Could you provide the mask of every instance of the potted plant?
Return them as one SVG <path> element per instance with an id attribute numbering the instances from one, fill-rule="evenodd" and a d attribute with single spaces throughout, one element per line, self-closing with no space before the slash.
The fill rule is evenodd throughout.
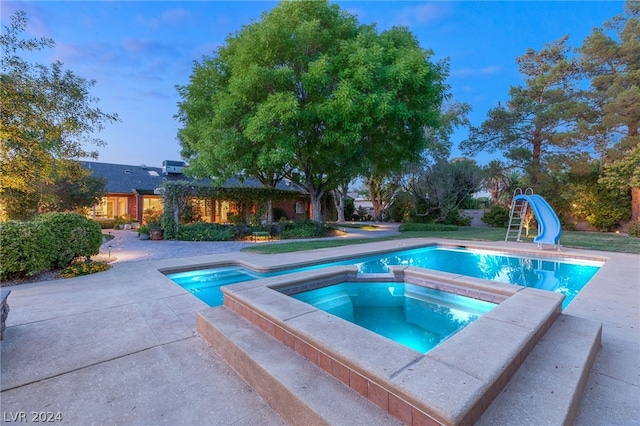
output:
<path id="1" fill-rule="evenodd" d="M 161 220 L 159 218 L 157 219 L 153 219 L 148 221 L 147 226 L 150 232 L 150 239 L 153 240 L 162 240 L 164 231 L 162 228 Z"/>
<path id="2" fill-rule="evenodd" d="M 143 225 L 137 228 L 138 235 L 141 240 L 148 240 L 150 237 L 150 230 L 148 226 L 147 225 Z"/>

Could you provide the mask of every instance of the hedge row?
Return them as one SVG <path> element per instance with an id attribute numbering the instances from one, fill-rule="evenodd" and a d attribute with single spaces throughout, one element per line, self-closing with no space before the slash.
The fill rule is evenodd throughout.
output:
<path id="1" fill-rule="evenodd" d="M 509 224 L 510 214 L 510 209 L 506 208 L 506 207 L 495 204 L 488 210 L 484 213 L 481 219 L 483 222 L 492 227 L 507 228 Z"/>
<path id="2" fill-rule="evenodd" d="M 434 223 L 413 223 L 404 223 L 399 226 L 399 232 L 404 232 L 427 231 L 458 231 L 458 226 L 454 225 L 450 225 Z"/>
<path id="3" fill-rule="evenodd" d="M 335 227 L 328 226 L 308 220 L 301 222 L 279 222 L 269 226 L 255 226 L 251 227 L 244 225 L 226 225 L 200 222 L 178 226 L 177 240 L 196 241 L 220 241 L 239 240 L 251 236 L 252 232 L 259 231 L 266 231 L 275 236 L 278 235 L 283 239 L 309 238 L 322 237 L 326 236 L 335 230 Z M 165 230 L 165 238 L 167 237 L 166 228 Z"/>
<path id="4" fill-rule="evenodd" d="M 11 221 L 0 223 L 0 279 L 4 279 L 23 276 L 29 276 L 51 268 L 63 268 L 79 257 L 87 257 L 97 254 L 102 243 L 102 232 L 99 224 L 76 213 L 49 213 L 38 216 L 35 220 L 27 222 Z"/>
<path id="5" fill-rule="evenodd" d="M 178 230 L 177 239 L 187 241 L 229 241 L 233 239 L 236 233 L 236 227 L 233 225 L 227 225 L 199 222 L 185 225 L 180 225 Z"/>
<path id="6" fill-rule="evenodd" d="M 321 237 L 326 237 L 336 230 L 337 228 L 309 220 L 299 222 L 280 222 L 280 237 L 283 239 L 316 238 Z"/>

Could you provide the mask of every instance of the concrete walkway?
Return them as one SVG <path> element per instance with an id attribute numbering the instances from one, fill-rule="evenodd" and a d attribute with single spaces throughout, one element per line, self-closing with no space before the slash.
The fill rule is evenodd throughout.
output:
<path id="1" fill-rule="evenodd" d="M 211 425 L 236 424 L 281 425 L 284 421 L 195 333 L 195 312 L 207 308 L 205 304 L 165 277 L 158 269 L 209 264 L 213 262 L 244 260 L 261 266 L 340 256 L 370 250 L 372 246 L 364 245 L 279 255 L 260 255 L 238 252 L 239 248 L 249 243 L 193 243 L 162 241 L 139 241 L 131 233 L 118 235 L 110 244 L 112 255 L 118 258 L 111 270 L 90 276 L 10 287 L 9 303 L 11 307 L 4 339 L 0 345 L 2 415 L 4 423 L 23 414 L 30 420 L 31 412 L 60 414 L 64 425 L 104 424 L 148 425 L 165 424 Z M 640 256 L 636 255 L 566 249 L 566 256 L 594 256 L 608 258 L 603 268 L 567 308 L 565 313 L 603 322 L 603 345 L 587 385 L 577 421 L 578 425 L 640 425 Z M 481 243 L 485 247 L 535 250 L 535 246 L 515 243 Z M 468 241 L 452 241 L 464 245 L 476 245 Z M 358 423 L 358 419 L 345 419 L 345 423 Z"/>
<path id="2" fill-rule="evenodd" d="M 126 230 L 110 230 L 106 232 L 116 237 L 102 245 L 100 252 L 103 257 L 109 257 L 117 259 L 113 263 L 176 258 L 238 252 L 245 246 L 256 244 L 252 242 L 203 242 L 175 241 L 160 241 L 140 240 L 136 231 Z M 330 239 L 355 238 L 374 238 L 399 235 L 398 228 L 399 224 L 393 223 L 377 223 L 375 229 L 367 230 L 355 228 L 339 227 L 346 235 Z M 291 242 L 291 240 L 273 241 L 274 242 Z"/>

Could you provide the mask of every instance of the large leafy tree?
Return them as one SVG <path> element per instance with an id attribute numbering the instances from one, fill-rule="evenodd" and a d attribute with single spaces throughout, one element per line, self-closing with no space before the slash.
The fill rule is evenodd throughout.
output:
<path id="1" fill-rule="evenodd" d="M 374 26 L 360 26 L 354 17 L 325 1 L 303 2 L 282 2 L 256 22 L 245 26 L 210 57 L 195 65 L 190 84 L 179 89 L 182 99 L 178 116 L 184 125 L 179 134 L 184 155 L 197 173 L 209 176 L 223 176 L 243 172 L 256 176 L 290 176 L 300 172 L 301 182 L 311 196 L 314 220 L 321 220 L 321 198 L 363 172 L 363 163 L 374 157 L 384 158 L 391 164 L 398 164 L 399 159 L 421 151 L 425 142 L 421 127 L 437 118 L 444 88 L 442 68 L 429 62 L 430 53 L 420 48 L 415 38 L 404 28 L 397 28 L 378 34 Z"/>
<path id="2" fill-rule="evenodd" d="M 347 126 L 359 125 L 354 137 L 360 144 L 359 172 L 366 180 L 376 220 L 380 220 L 382 212 L 400 186 L 398 175 L 407 163 L 419 161 L 421 155 L 428 149 L 448 151 L 444 143 L 435 137 L 453 121 L 445 114 L 441 114 L 440 109 L 446 97 L 447 86 L 443 83 L 448 71 L 446 62 L 432 63 L 428 60 L 433 52 L 421 49 L 415 37 L 405 28 L 393 28 L 378 35 L 373 27 L 366 27 L 345 51 L 347 60 L 341 82 L 341 88 L 345 93 L 342 104 L 337 106 L 339 111 L 348 111 L 350 118 Z M 445 112 L 450 113 L 459 107 L 466 111 L 466 104 L 451 104 Z"/>
<path id="3" fill-rule="evenodd" d="M 96 177 L 81 166 L 78 162 L 71 160 L 62 160 L 57 162 L 55 182 L 46 190 L 47 196 L 42 198 L 41 210 L 49 212 L 72 211 L 79 211 L 82 209 L 94 206 L 99 203 L 101 198 L 107 195 L 106 184 L 107 186 L 107 179 L 103 177 Z"/>
<path id="4" fill-rule="evenodd" d="M 592 137 L 598 142 L 597 147 L 601 155 L 603 170 L 601 183 L 612 189 L 631 188 L 633 217 L 640 217 L 640 134 L 640 1 L 626 1 L 624 13 L 604 23 L 604 28 L 597 28 L 586 38 L 578 51 L 580 55 L 580 64 L 586 77 L 590 78 L 592 88 L 589 92 L 592 107 L 599 118 L 590 129 Z"/>
<path id="5" fill-rule="evenodd" d="M 460 159 L 449 161 L 441 158 L 430 164 L 426 164 L 422 167 L 417 167 L 412 174 L 406 176 L 403 187 L 413 201 L 417 216 L 423 216 L 427 221 L 444 222 L 450 219 L 452 214 L 456 213 L 466 198 L 470 196 L 481 188 L 483 173 L 482 169 L 472 160 Z"/>
<path id="6" fill-rule="evenodd" d="M 467 115 L 472 108 L 469 104 L 457 102 L 446 102 L 441 106 L 441 110 L 437 117 L 431 117 L 425 120 L 422 129 L 422 139 L 414 139 L 421 142 L 422 151 L 409 150 L 398 152 L 396 147 L 381 143 L 377 148 L 378 152 L 368 156 L 368 161 L 364 163 L 366 170 L 365 176 L 370 199 L 372 203 L 376 220 L 380 220 L 382 213 L 390 204 L 394 202 L 394 198 L 402 186 L 403 176 L 408 170 L 410 174 L 428 164 L 433 160 L 444 159 L 449 156 L 451 145 L 450 138 L 456 128 L 469 125 Z M 447 74 L 447 63 L 439 63 L 440 70 L 443 75 Z M 445 98 L 449 98 L 449 94 L 445 94 Z M 446 90 L 441 85 L 440 90 Z M 390 160 L 395 158 L 395 162 Z"/>
<path id="7" fill-rule="evenodd" d="M 0 59 L 0 98 L 2 102 L 0 113 L 0 199 L 6 214 L 11 218 L 28 219 L 48 205 L 55 205 L 55 181 L 83 176 L 79 164 L 69 165 L 68 161 L 86 157 L 97 157 L 97 152 L 85 150 L 87 144 L 103 145 L 102 141 L 94 137 L 94 133 L 102 129 L 105 122 L 117 120 L 116 114 L 107 114 L 92 105 L 98 100 L 90 95 L 89 90 L 96 83 L 64 70 L 62 63 L 58 62 L 48 65 L 29 63 L 19 55 L 24 52 L 51 48 L 55 44 L 50 38 L 23 39 L 20 34 L 25 31 L 27 22 L 26 14 L 20 10 L 11 17 L 11 22 L 0 36 L 0 45 L 2 52 Z"/>
<path id="8" fill-rule="evenodd" d="M 551 160 L 563 163 L 571 160 L 572 156 L 589 148 L 583 134 L 584 123 L 592 119 L 579 87 L 577 78 L 580 71 L 576 60 L 568 56 L 567 36 L 548 44 L 540 52 L 530 49 L 516 60 L 520 72 L 525 78 L 524 86 L 511 87 L 506 105 L 500 105 L 489 111 L 487 120 L 478 127 L 471 127 L 469 138 L 460 145 L 465 154 L 474 154 L 483 150 L 502 152 L 513 166 L 525 170 L 529 176 L 531 185 L 535 187 L 539 184 L 547 163 Z"/>

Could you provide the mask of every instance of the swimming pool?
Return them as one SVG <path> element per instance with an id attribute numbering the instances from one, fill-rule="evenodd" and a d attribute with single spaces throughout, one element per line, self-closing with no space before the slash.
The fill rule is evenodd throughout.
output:
<path id="1" fill-rule="evenodd" d="M 291 295 L 291 297 L 309 304 L 331 314 L 395 341 L 419 352 L 426 353 L 445 340 L 495 307 L 496 304 L 406 283 L 380 282 L 346 282 Z"/>
<path id="2" fill-rule="evenodd" d="M 412 266 L 511 284 L 557 292 L 565 295 L 563 310 L 601 267 L 603 262 L 587 260 L 574 260 L 548 257 L 522 256 L 463 247 L 434 246 L 426 247 L 323 263 L 266 273 L 257 272 L 238 266 L 227 266 L 168 274 L 168 277 L 211 306 L 219 306 L 223 300 L 220 290 L 221 286 L 262 278 L 341 265 L 357 265 L 360 274 L 383 273 L 389 272 L 389 266 Z"/>

